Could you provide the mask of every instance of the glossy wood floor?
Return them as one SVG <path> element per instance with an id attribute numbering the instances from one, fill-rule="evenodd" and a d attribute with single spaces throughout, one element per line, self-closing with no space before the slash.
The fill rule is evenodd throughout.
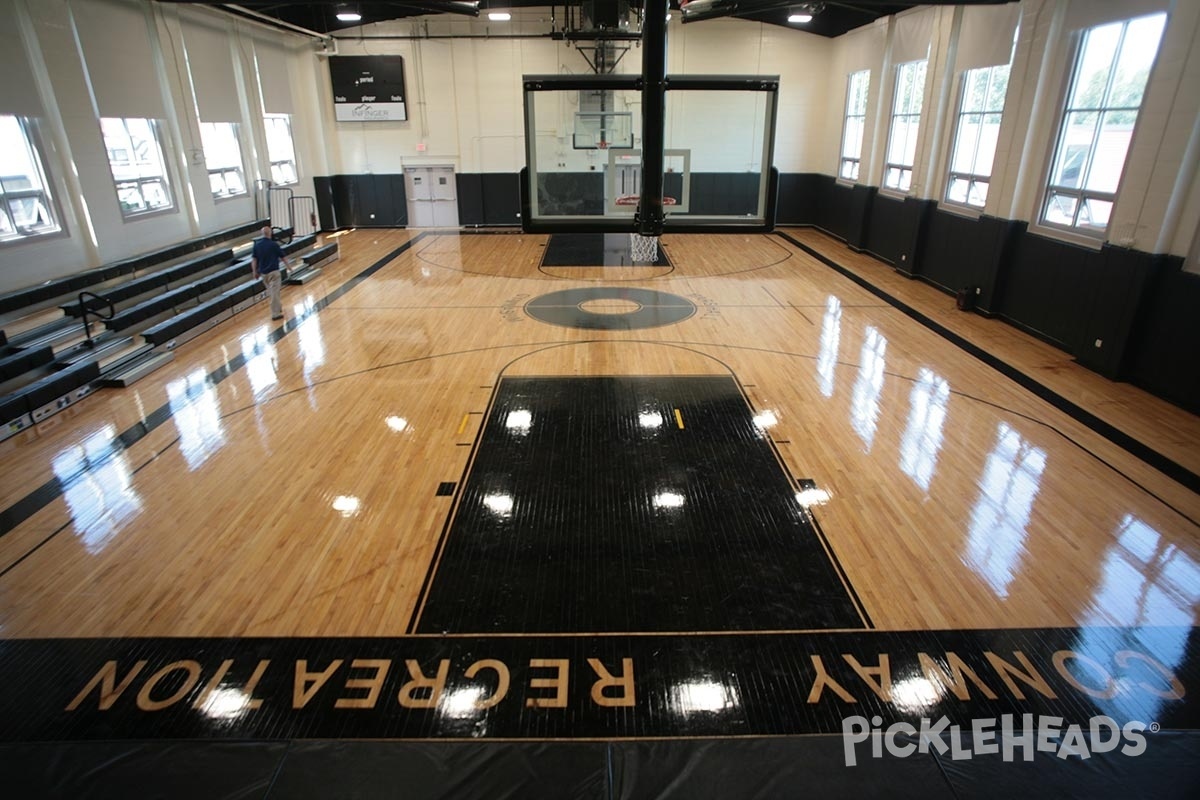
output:
<path id="1" fill-rule="evenodd" d="M 340 235 L 342 257 L 309 285 L 285 287 L 283 327 L 260 305 L 179 348 L 175 362 L 127 390 L 107 389 L 0 446 L 0 506 L 10 523 L 0 541 L 0 635 L 6 638 L 172 636 L 398 636 L 410 625 L 452 505 L 438 484 L 461 481 L 498 379 L 510 376 L 731 375 L 739 382 L 791 475 L 813 480 L 830 498 L 814 510 L 833 553 L 877 629 L 1195 625 L 1200 604 L 1200 497 L 778 236 L 666 236 L 672 267 L 542 267 L 545 236 L 359 230 Z M 1072 364 L 1067 356 L 999 322 L 955 311 L 951 299 L 811 230 L 791 234 L 1193 472 L 1200 472 L 1200 420 L 1129 386 L 1111 383 Z M 588 286 L 642 287 L 683 296 L 698 310 L 677 324 L 634 330 L 583 330 L 537 322 L 523 312 L 524 303 L 549 292 Z M 612 298 L 585 306 L 595 313 L 625 313 L 633 304 Z M 361 281 L 354 278 L 407 243 L 412 245 Z"/>

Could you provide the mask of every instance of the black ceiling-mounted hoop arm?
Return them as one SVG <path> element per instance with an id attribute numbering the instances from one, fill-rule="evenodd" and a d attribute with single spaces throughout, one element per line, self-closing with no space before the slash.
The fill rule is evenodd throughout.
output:
<path id="1" fill-rule="evenodd" d="M 669 8 L 668 0 L 645 0 L 643 15 L 642 44 L 642 170 L 641 197 L 635 218 L 639 234 L 645 236 L 658 236 L 662 234 L 665 217 L 663 208 L 665 100 L 666 92 L 666 18 Z"/>

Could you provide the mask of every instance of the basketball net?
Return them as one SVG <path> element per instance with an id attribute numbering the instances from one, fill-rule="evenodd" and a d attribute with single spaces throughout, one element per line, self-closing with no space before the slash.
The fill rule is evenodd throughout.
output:
<path id="1" fill-rule="evenodd" d="M 654 263 L 658 257 L 658 249 L 659 241 L 658 237 L 645 236 L 635 233 L 630 233 L 630 248 L 632 260 L 636 263 Z"/>

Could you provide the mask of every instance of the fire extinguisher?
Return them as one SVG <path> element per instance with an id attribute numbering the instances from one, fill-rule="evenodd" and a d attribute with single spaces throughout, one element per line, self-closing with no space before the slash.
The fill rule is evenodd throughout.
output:
<path id="1" fill-rule="evenodd" d="M 314 231 L 318 230 L 318 226 L 317 215 L 315 211 L 311 211 L 310 214 L 310 223 Z"/>

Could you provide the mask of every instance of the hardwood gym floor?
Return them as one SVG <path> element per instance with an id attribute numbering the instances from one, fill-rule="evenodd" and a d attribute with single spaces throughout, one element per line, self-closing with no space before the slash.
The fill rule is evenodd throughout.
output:
<path id="1" fill-rule="evenodd" d="M 285 323 L 260 305 L 180 347 L 174 362 L 127 390 L 106 389 L 0 447 L 0 688 L 3 742 L 217 740 L 649 740 L 839 734 L 848 714 L 893 721 L 1050 713 L 1083 725 L 1097 713 L 1180 732 L 1200 726 L 1194 694 L 1200 686 L 1200 419 L 1127 385 L 1110 383 L 1005 323 L 954 310 L 953 300 L 816 231 L 796 229 L 777 235 L 667 235 L 658 265 L 622 266 L 620 240 L 548 249 L 546 235 L 355 230 L 340 236 L 341 258 L 309 285 L 284 287 Z M 1196 746 L 1187 739 L 1185 763 L 1196 777 Z"/>

